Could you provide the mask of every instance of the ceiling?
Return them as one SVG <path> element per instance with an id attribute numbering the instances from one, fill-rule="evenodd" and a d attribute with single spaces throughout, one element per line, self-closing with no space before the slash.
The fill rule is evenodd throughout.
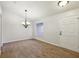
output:
<path id="1" fill-rule="evenodd" d="M 57 5 L 58 1 L 1 1 L 0 4 L 1 4 L 3 9 L 1 10 L 4 12 L 13 13 L 21 16 L 24 17 L 25 13 L 25 9 L 27 9 L 27 17 L 33 20 L 35 19 L 39 19 L 49 16 L 59 13 L 60 13 L 70 10 L 74 9 L 79 8 L 79 1 L 70 1 L 69 4 L 65 5 L 67 6 L 61 7 Z"/>

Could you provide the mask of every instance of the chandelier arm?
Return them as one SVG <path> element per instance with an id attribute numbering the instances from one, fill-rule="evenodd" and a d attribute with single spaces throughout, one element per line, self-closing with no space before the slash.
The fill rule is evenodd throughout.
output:
<path id="1" fill-rule="evenodd" d="M 27 18 L 27 10 L 25 10 L 25 18 L 24 23 L 22 23 L 25 28 L 27 28 L 29 24 L 28 25 Z"/>

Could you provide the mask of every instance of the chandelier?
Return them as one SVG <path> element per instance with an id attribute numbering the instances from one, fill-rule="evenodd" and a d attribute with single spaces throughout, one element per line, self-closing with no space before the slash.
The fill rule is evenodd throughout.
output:
<path id="1" fill-rule="evenodd" d="M 22 21 L 22 25 L 26 28 L 28 27 L 29 24 L 30 26 L 30 22 L 27 21 L 27 10 L 25 10 L 25 19 L 23 23 Z"/>
<path id="2" fill-rule="evenodd" d="M 59 0 L 58 5 L 62 7 L 69 3 L 69 1 L 60 1 Z"/>

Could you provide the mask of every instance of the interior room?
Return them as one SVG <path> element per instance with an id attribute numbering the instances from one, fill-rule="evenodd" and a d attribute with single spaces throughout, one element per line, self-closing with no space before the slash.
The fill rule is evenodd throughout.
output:
<path id="1" fill-rule="evenodd" d="M 0 1 L 0 58 L 78 58 L 79 56 L 79 1 Z"/>

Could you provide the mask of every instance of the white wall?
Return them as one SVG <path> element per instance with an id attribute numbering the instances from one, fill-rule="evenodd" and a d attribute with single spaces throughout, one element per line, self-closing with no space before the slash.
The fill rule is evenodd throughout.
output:
<path id="1" fill-rule="evenodd" d="M 1 27 L 1 14 L 0 16 L 0 47 L 1 45 L 2 36 Z"/>
<path id="2" fill-rule="evenodd" d="M 32 26 L 29 26 L 29 27 L 25 29 L 21 23 L 24 21 L 24 18 L 23 18 L 16 14 L 8 11 L 4 11 L 2 17 L 3 15 L 2 20 L 2 25 L 3 33 L 2 31 L 3 37 L 2 42 L 4 43 L 16 41 L 21 40 L 28 39 L 32 38 Z"/>
<path id="3" fill-rule="evenodd" d="M 2 37 L 1 33 L 2 35 L 1 28 L 1 15 L 0 18 L 0 56 L 1 54 L 1 42 L 2 38 L 1 35 Z"/>
<path id="4" fill-rule="evenodd" d="M 58 25 L 60 24 L 58 22 L 59 18 L 58 20 L 56 16 L 48 16 L 50 17 L 46 17 L 46 18 L 34 21 L 34 37 L 43 41 L 48 42 L 55 44 L 59 44 L 59 34 L 58 36 L 59 33 L 59 29 L 58 31 L 59 27 Z M 36 35 L 36 30 L 37 32 L 35 24 L 41 22 L 43 22 L 44 24 L 44 32 L 42 37 L 41 35 L 41 37 Z"/>
<path id="5" fill-rule="evenodd" d="M 2 22 L 1 24 L 2 21 L 1 16 L 2 10 L 1 9 L 1 5 L 0 7 L 0 54 L 1 56 L 1 52 L 2 40 Z"/>
<path id="6" fill-rule="evenodd" d="M 75 45 L 78 45 L 79 46 L 79 39 L 77 39 L 77 42 L 73 43 L 74 46 L 65 47 L 68 46 L 68 45 L 66 45 L 67 43 L 64 46 L 61 43 L 63 43 L 63 42 L 61 42 L 59 33 L 60 33 L 61 29 L 60 21 L 65 18 L 68 18 L 69 19 L 70 16 L 74 17 L 73 16 L 79 16 L 79 9 L 71 10 L 72 11 L 65 12 L 60 14 L 52 15 L 52 16 L 47 17 L 40 20 L 40 21 L 43 21 L 44 24 L 44 35 L 42 37 L 35 36 L 35 38 L 39 39 L 40 40 L 79 52 L 79 47 L 76 48 L 76 49 L 74 49 L 75 47 L 74 47 Z M 75 39 L 70 41 L 68 40 L 70 43 L 72 41 L 74 42 L 75 41 Z M 69 45 L 72 44 L 71 43 Z M 35 26 L 34 29 L 35 29 Z M 63 40 L 66 41 L 66 40 Z M 36 21 L 35 21 L 36 22 Z M 39 21 L 38 21 L 39 22 Z"/>

